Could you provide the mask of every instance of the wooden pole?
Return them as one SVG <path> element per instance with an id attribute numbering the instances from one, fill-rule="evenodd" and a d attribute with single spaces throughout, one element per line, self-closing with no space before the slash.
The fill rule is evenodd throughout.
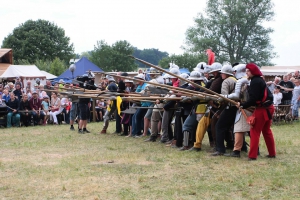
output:
<path id="1" fill-rule="evenodd" d="M 196 87 L 200 88 L 204 90 L 221 98 L 235 105 L 237 105 L 237 102 L 234 101 L 225 97 L 220 94 L 218 94 L 218 93 L 208 89 L 193 82 L 189 80 L 183 78 L 166 70 L 162 68 L 152 64 L 140 59 L 136 58 L 133 56 L 128 56 L 146 65 L 154 68 L 165 73 L 170 74 L 170 75 L 175 77 L 179 79 L 187 82 L 191 84 Z"/>

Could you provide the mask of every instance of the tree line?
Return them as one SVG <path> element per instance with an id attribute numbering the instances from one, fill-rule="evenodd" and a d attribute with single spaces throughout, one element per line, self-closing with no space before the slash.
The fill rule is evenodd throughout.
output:
<path id="1" fill-rule="evenodd" d="M 40 69 L 58 75 L 64 72 L 69 66 L 69 60 L 72 58 L 78 58 L 85 56 L 95 64 L 105 71 L 134 71 L 145 66 L 129 58 L 129 54 L 165 68 L 172 62 L 183 68 L 187 68 L 191 70 L 200 62 L 208 60 L 203 50 L 209 48 L 213 49 L 216 55 L 216 61 L 221 63 L 226 62 L 234 63 L 237 62 L 255 62 L 259 65 L 272 65 L 271 61 L 276 55 L 271 44 L 270 35 L 274 29 L 264 27 L 262 23 L 272 20 L 274 15 L 273 8 L 273 4 L 271 0 L 246 0 L 242 1 L 238 0 L 208 0 L 205 11 L 199 13 L 195 20 L 195 25 L 186 30 L 186 40 L 183 46 L 184 52 L 182 55 L 169 54 L 154 48 L 141 50 L 133 46 L 126 40 L 117 41 L 111 45 L 107 44 L 104 39 L 97 41 L 93 50 L 80 54 L 75 54 L 73 44 L 70 43 L 70 38 L 65 35 L 64 29 L 49 21 L 40 19 L 35 21 L 29 20 L 15 28 L 2 42 L 2 48 L 13 48 L 14 64 L 34 64 Z"/>

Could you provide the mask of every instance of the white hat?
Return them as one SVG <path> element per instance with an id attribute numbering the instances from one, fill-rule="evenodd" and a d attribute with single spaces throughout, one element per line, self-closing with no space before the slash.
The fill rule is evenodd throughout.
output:
<path id="1" fill-rule="evenodd" d="M 221 68 L 221 72 L 219 73 L 224 74 L 226 74 L 232 76 L 233 76 L 233 71 L 234 71 L 231 65 L 225 65 Z"/>
<path id="2" fill-rule="evenodd" d="M 125 78 L 124 83 L 133 83 L 133 81 L 128 79 L 126 79 Z"/>
<path id="3" fill-rule="evenodd" d="M 64 83 L 63 79 L 61 79 L 60 78 L 59 83 Z"/>
<path id="4" fill-rule="evenodd" d="M 115 83 L 115 80 L 112 76 L 108 75 L 106 77 L 110 83 L 110 81 L 114 81 Z"/>
<path id="5" fill-rule="evenodd" d="M 203 78 L 200 72 L 198 71 L 192 71 L 190 74 L 189 78 L 187 79 L 190 80 L 203 80 Z"/>
<path id="6" fill-rule="evenodd" d="M 145 80 L 145 76 L 143 74 L 139 74 L 135 76 L 133 77 L 135 78 Z"/>
<path id="7" fill-rule="evenodd" d="M 246 64 L 239 64 L 235 66 L 236 74 L 235 72 L 235 77 L 238 79 L 242 78 L 242 77 L 246 76 Z"/>

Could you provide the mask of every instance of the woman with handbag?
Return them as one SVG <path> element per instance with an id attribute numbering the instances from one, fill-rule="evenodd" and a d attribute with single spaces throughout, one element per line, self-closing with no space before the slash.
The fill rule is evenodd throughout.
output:
<path id="1" fill-rule="evenodd" d="M 254 63 L 250 63 L 246 65 L 246 73 L 249 79 L 251 79 L 249 90 L 249 97 L 247 101 L 243 103 L 238 103 L 237 106 L 238 108 L 243 109 L 249 108 L 251 106 L 256 106 L 255 110 L 252 116 L 256 120 L 252 120 L 253 124 L 249 124 L 251 125 L 250 133 L 251 137 L 250 142 L 250 150 L 248 156 L 248 160 L 256 160 L 260 137 L 262 131 L 269 154 L 266 156 L 269 158 L 275 158 L 276 156 L 275 143 L 272 131 L 270 128 L 272 120 L 272 116 L 274 112 L 273 100 L 273 96 L 267 87 L 265 81 L 261 78 L 262 74 L 258 66 Z"/>

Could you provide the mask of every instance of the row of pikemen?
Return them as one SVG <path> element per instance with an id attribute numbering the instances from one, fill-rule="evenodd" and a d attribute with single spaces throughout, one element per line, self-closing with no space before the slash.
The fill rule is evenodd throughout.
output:
<path id="1" fill-rule="evenodd" d="M 100 133 L 105 134 L 109 124 L 110 116 L 117 112 L 122 116 L 122 120 L 127 133 L 132 136 L 137 136 L 141 135 L 142 130 L 148 130 L 149 125 L 151 128 L 151 135 L 146 141 L 155 142 L 160 135 L 160 142 L 165 143 L 170 143 L 170 146 L 177 147 L 181 150 L 201 151 L 202 145 L 202 141 L 206 132 L 208 132 L 210 144 L 214 151 L 211 155 L 216 156 L 224 155 L 235 157 L 240 157 L 240 153 L 243 148 L 246 152 L 245 133 L 250 132 L 250 126 L 246 117 L 251 115 L 253 109 L 249 109 L 245 110 L 237 108 L 238 102 L 247 101 L 247 92 L 243 88 L 249 85 L 249 80 L 246 75 L 246 64 L 238 64 L 234 66 L 228 65 L 223 66 L 219 63 L 213 63 L 210 67 L 203 63 L 192 71 L 189 76 L 180 74 L 178 66 L 171 65 L 169 70 L 165 70 L 142 60 L 133 58 L 151 67 L 149 73 L 151 80 L 146 82 L 142 73 L 132 78 L 125 76 L 116 75 L 104 73 L 108 76 L 108 91 L 90 91 L 84 90 L 70 91 L 67 93 L 79 98 L 110 99 L 111 103 L 104 116 L 104 127 Z M 117 78 L 119 84 L 123 82 L 127 85 L 125 90 L 118 93 L 109 89 L 116 85 L 115 80 L 110 76 Z M 170 79 L 171 84 L 164 84 L 159 80 Z M 225 154 L 227 147 L 234 148 L 231 153 Z M 174 132 L 171 126 L 171 122 L 175 114 Z M 136 85 L 134 93 L 131 87 L 134 83 Z M 141 103 L 141 107 L 133 106 L 137 103 Z M 162 77 L 161 72 L 170 75 Z M 159 126 L 161 122 L 161 134 L 159 132 Z M 204 73 L 211 75 L 204 77 Z M 118 106 L 124 104 L 127 106 Z"/>

